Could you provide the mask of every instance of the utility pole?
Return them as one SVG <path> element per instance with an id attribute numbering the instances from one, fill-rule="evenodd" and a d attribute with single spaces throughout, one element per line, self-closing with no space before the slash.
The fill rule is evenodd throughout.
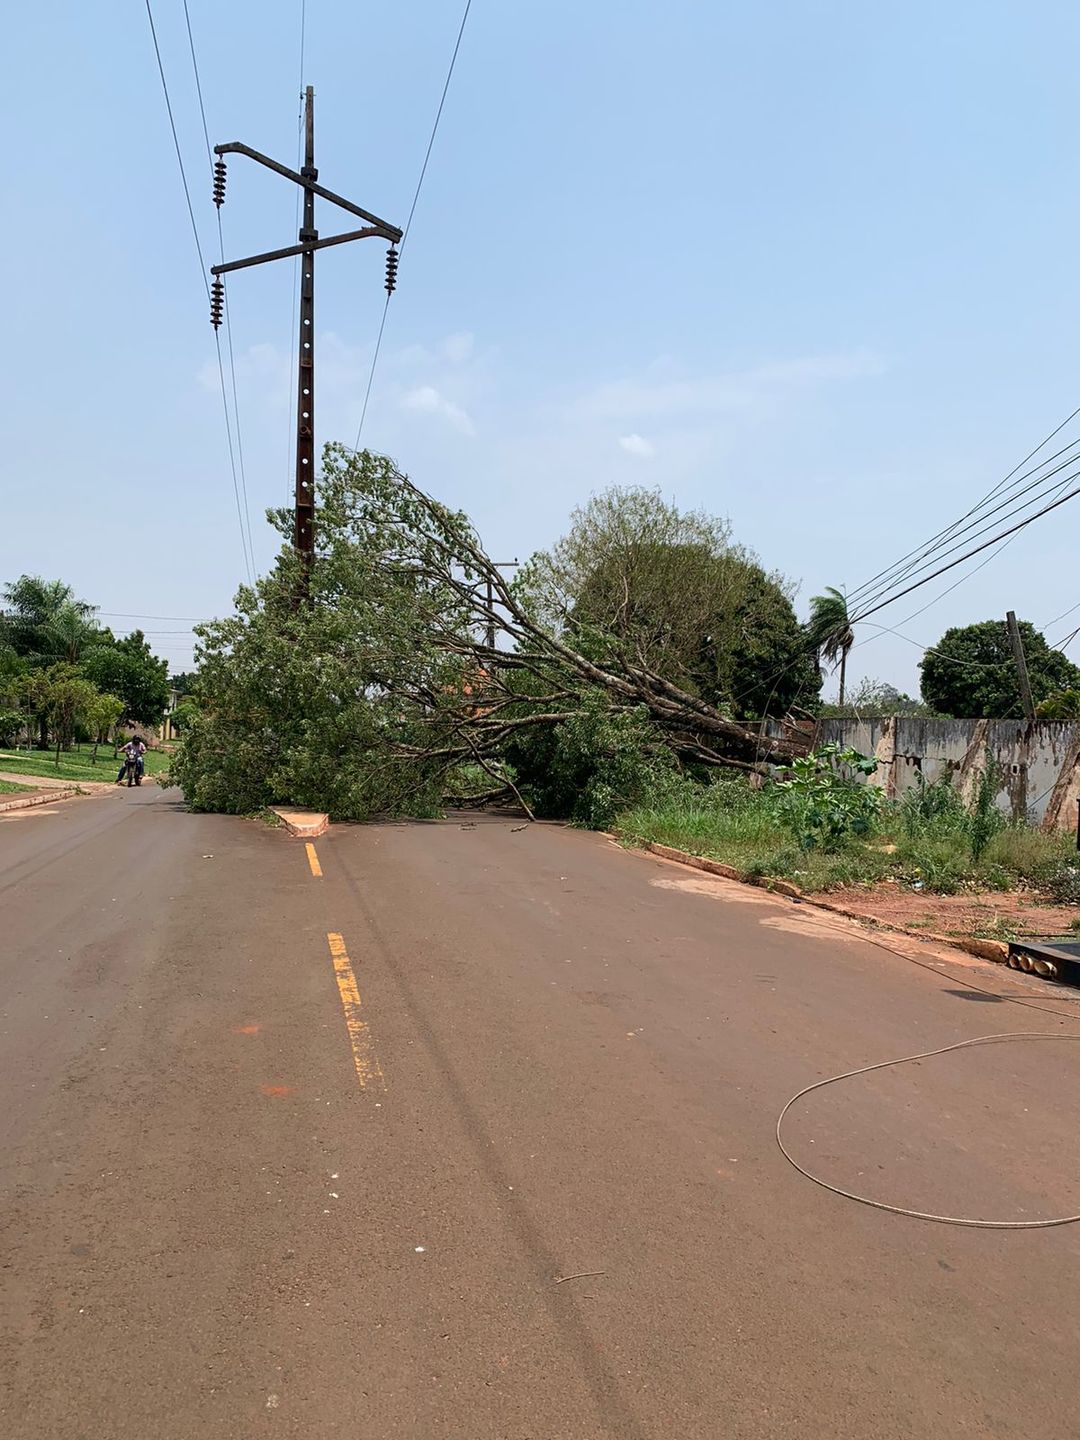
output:
<path id="1" fill-rule="evenodd" d="M 489 649 L 494 649 L 496 637 L 493 611 L 494 599 L 492 580 L 488 578 L 486 582 L 486 606 L 488 613 L 488 617 L 486 629 L 486 644 Z M 495 569 L 513 569 L 518 567 L 519 563 L 516 559 L 511 562 L 491 562 Z"/>
<path id="2" fill-rule="evenodd" d="M 1030 721 L 1035 719 L 1035 710 L 1022 640 L 1014 611 L 1007 611 L 1006 623 L 1017 671 L 1022 704 L 1025 718 Z"/>
<path id="3" fill-rule="evenodd" d="M 300 174 L 238 141 L 214 146 L 214 152 L 219 158 L 214 167 L 214 202 L 220 209 L 225 197 L 226 166 L 222 156 L 233 153 L 244 155 L 303 188 L 303 215 L 297 245 L 222 264 L 212 266 L 211 321 L 215 329 L 221 324 L 224 304 L 222 274 L 279 259 L 302 256 L 299 312 L 294 547 L 307 568 L 314 554 L 315 398 L 314 251 L 364 238 L 377 237 L 388 241 L 385 286 L 389 295 L 395 288 L 401 230 L 317 183 L 319 175 L 314 163 L 314 91 L 309 85 L 305 92 L 305 132 L 304 163 Z M 315 225 L 315 195 L 368 222 L 364 228 L 320 240 Z"/>

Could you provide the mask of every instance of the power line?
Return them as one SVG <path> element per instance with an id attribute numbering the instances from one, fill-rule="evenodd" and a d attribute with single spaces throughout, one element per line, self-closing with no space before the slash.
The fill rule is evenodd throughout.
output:
<path id="1" fill-rule="evenodd" d="M 399 254 L 403 250 L 409 234 L 425 178 L 459 52 L 472 1 L 466 0 L 454 47 L 431 132 L 399 248 Z M 358 449 L 367 411 L 387 317 L 390 295 L 388 294 L 384 307 L 371 365 L 354 448 Z"/>
<path id="2" fill-rule="evenodd" d="M 891 627 L 883 626 L 874 622 L 868 622 L 876 629 L 892 634 L 919 649 L 926 655 L 935 654 L 948 663 L 964 668 L 981 669 L 1013 669 L 1014 663 L 1011 658 L 1005 660 L 992 662 L 982 662 L 962 659 L 954 657 L 934 646 L 927 646 Z"/>
<path id="3" fill-rule="evenodd" d="M 1077 408 L 1024 457 L 1004 478 L 973 507 L 956 521 L 934 536 L 919 549 L 909 552 L 893 565 L 877 573 L 855 591 L 850 598 L 862 595 L 876 583 L 888 577 L 908 560 L 918 559 L 938 541 L 948 539 L 964 519 L 970 518 L 997 496 L 1018 471 L 1064 429 L 1069 423 L 1080 415 L 1080 407 Z M 1059 450 L 1058 455 L 1065 452 Z"/>
<path id="4" fill-rule="evenodd" d="M 1046 474 L 1008 495 L 990 510 L 985 510 L 967 524 L 954 526 L 953 533 L 946 538 L 957 542 L 946 548 L 944 540 L 928 548 L 918 559 L 899 569 L 887 583 L 868 593 L 865 585 L 846 599 L 850 602 L 861 595 L 863 605 L 875 604 L 905 579 L 918 574 L 932 563 L 935 555 L 954 553 L 964 542 L 959 538 L 971 532 L 970 539 L 987 532 L 993 525 L 979 523 L 1006 509 L 1002 519 L 1020 513 L 1025 504 L 1033 504 L 1049 495 L 1058 493 L 1076 477 L 1071 473 L 1054 485 L 1049 484 L 1053 477 L 1077 463 L 1079 456 L 1071 455 Z M 1080 444 L 1078 440 L 1042 464 L 1045 465 Z M 1039 491 L 1030 500 L 1023 502 L 1023 496 Z M 1022 501 L 1009 511 L 1005 508 L 1016 501 Z M 1032 471 L 1021 479 L 1029 479 Z"/>
<path id="5" fill-rule="evenodd" d="M 200 269 L 200 275 L 208 302 L 211 296 L 206 267 L 182 155 L 151 7 L 151 0 L 145 0 L 153 44 L 173 141 Z M 220 340 L 215 331 L 219 377 L 224 410 L 231 471 L 245 566 L 250 582 L 253 578 L 245 536 L 244 523 L 228 407 Z"/>
<path id="6" fill-rule="evenodd" d="M 249 577 L 255 570 L 250 514 L 242 442 L 230 308 L 226 282 L 222 282 L 227 343 L 232 391 L 233 413 L 246 534 L 247 553 L 250 558 Z M 188 0 L 182 0 L 209 169 L 212 176 L 214 165 L 198 64 L 189 11 Z M 220 258 L 223 264 L 225 259 L 221 210 L 220 205 L 216 210 Z"/>
<path id="7" fill-rule="evenodd" d="M 110 612 L 97 609 L 96 614 L 106 616 L 110 618 L 123 618 L 144 619 L 179 622 L 208 623 L 210 617 L 187 617 L 152 615 L 135 612 Z"/>
<path id="8" fill-rule="evenodd" d="M 932 574 L 921 579 L 892 596 L 851 618 L 849 624 L 860 623 L 873 613 L 927 583 L 1005 538 L 1021 530 L 1034 521 L 1075 497 L 1080 492 L 1080 488 L 1074 488 L 1003 532 L 992 537 L 970 551 L 936 570 Z M 1069 478 L 1075 479 L 1079 471 Z"/>
<path id="9" fill-rule="evenodd" d="M 1080 608 L 1080 600 L 1059 615 L 1044 624 L 1041 628 L 1045 631 Z"/>

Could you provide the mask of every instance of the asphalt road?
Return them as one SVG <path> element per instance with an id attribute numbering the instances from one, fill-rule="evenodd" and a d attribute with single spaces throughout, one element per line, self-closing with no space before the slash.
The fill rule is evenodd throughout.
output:
<path id="1" fill-rule="evenodd" d="M 1077 1426 L 1080 1226 L 1011 1233 L 944 1227 L 865 1208 L 810 1184 L 782 1159 L 773 1137 L 778 1110 L 797 1089 L 839 1071 L 998 1031 L 1080 1035 L 1080 1007 L 1058 992 L 975 965 L 920 969 L 817 912 L 619 850 L 603 837 L 503 820 L 336 829 L 315 845 L 316 875 L 304 844 L 249 821 L 185 815 L 172 794 L 147 787 L 0 818 L 0 1432 L 9 1440 L 198 1440 L 269 1435 L 360 1440 L 528 1440 L 985 1436 L 1059 1440 Z M 1080 1045 L 1064 1039 L 980 1047 L 851 1080 L 807 1097 L 785 1131 L 794 1154 L 836 1184 L 914 1208 L 1005 1220 L 1080 1212 L 1076 1130 Z M 963 980 L 1045 1004 L 1050 1014 L 977 995 Z"/>

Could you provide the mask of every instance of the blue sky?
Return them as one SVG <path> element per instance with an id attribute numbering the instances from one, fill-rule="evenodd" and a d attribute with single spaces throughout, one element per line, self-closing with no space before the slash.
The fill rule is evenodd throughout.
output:
<path id="1" fill-rule="evenodd" d="M 533 6 L 476 0 L 400 273 L 364 435 L 438 496 L 471 512 L 492 554 L 521 556 L 552 541 L 589 492 L 615 483 L 655 483 L 678 502 L 729 516 L 735 536 L 799 584 L 799 608 L 825 584 L 854 587 L 965 510 L 1079 402 L 1075 63 L 1080 10 L 1064 3 L 719 3 L 553 0 Z M 202 617 L 226 610 L 243 569 L 210 329 L 143 6 L 25 6 L 6 17 L 9 222 L 0 241 L 10 288 L 3 376 L 6 441 L 0 578 L 28 571 L 67 578 L 123 629 L 126 615 Z M 460 0 L 419 0 L 394 6 L 308 0 L 304 81 L 315 86 L 320 179 L 392 221 L 404 223 L 461 13 Z M 212 140 L 241 139 L 290 163 L 296 156 L 299 0 L 189 0 Z M 288 409 L 293 279 L 290 261 L 239 274 L 229 286 L 256 563 L 269 565 L 276 539 L 260 517 L 292 484 Z M 926 644 L 951 625 L 1016 611 L 1041 625 L 1080 599 L 1074 575 L 1079 511 L 1065 506 L 906 628 L 899 624 L 934 588 L 875 617 Z M 383 247 L 372 240 L 318 258 L 319 439 L 354 439 L 382 302 Z M 230 257 L 294 240 L 294 190 L 286 182 L 234 157 L 222 222 Z M 205 246 L 217 244 L 180 0 L 155 0 L 155 15 Z M 851 669 L 915 688 L 918 647 L 882 634 L 853 651 Z M 155 633 L 155 644 L 181 668 L 190 657 L 190 635 Z M 321 233 L 338 229 L 337 212 L 321 207 Z M 183 630 L 183 622 L 145 621 L 148 631 Z"/>

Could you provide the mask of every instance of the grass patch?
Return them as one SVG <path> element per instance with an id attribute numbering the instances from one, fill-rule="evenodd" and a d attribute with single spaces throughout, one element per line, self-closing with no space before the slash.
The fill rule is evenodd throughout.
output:
<path id="1" fill-rule="evenodd" d="M 763 804 L 731 805 L 732 795 L 713 796 L 713 792 L 734 792 L 734 786 L 719 785 L 703 790 L 703 803 L 677 801 L 654 807 L 639 807 L 619 817 L 617 834 L 629 843 L 655 842 L 727 864 L 756 878 L 788 879 L 807 891 L 821 891 L 871 883 L 889 873 L 892 857 L 867 845 L 852 843 L 833 850 L 803 849 L 794 841 L 791 830 L 774 818 Z"/>
<path id="2" fill-rule="evenodd" d="M 4 795 L 21 792 L 30 792 L 30 787 L 0 779 L 0 795 Z"/>
<path id="3" fill-rule="evenodd" d="M 726 782 L 701 785 L 688 783 L 653 803 L 627 811 L 619 818 L 615 830 L 626 843 L 655 842 L 724 863 L 757 879 L 787 879 L 809 892 L 873 885 L 887 880 L 919 892 L 946 895 L 1020 889 L 1036 890 L 1043 901 L 1080 906 L 1080 860 L 1072 837 L 1007 823 L 1003 816 L 967 811 L 944 784 L 909 793 L 901 803 L 884 801 L 865 833 L 846 833 L 830 843 L 808 843 L 807 831 L 778 789 L 752 790 L 747 784 Z"/>
<path id="4" fill-rule="evenodd" d="M 115 780 L 119 762 L 109 746 L 99 746 L 96 765 L 92 760 L 93 747 L 89 744 L 80 744 L 67 751 L 61 751 L 57 766 L 55 751 L 0 750 L 0 769 L 24 775 L 87 781 L 104 781 Z M 156 775 L 167 769 L 170 757 L 163 751 L 148 750 L 145 757 L 145 770 L 148 775 Z"/>

